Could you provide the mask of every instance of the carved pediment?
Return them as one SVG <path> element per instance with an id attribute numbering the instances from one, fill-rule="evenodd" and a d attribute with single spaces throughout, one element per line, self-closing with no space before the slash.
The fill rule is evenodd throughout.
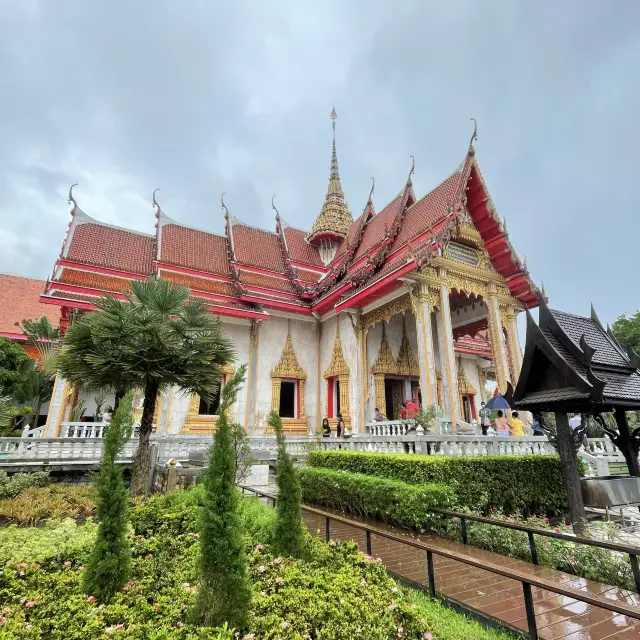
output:
<path id="1" fill-rule="evenodd" d="M 397 366 L 399 375 L 419 377 L 420 373 L 418 364 L 412 352 L 406 331 L 406 327 L 403 321 L 403 334 L 399 354 Z"/>
<path id="2" fill-rule="evenodd" d="M 307 376 L 298 361 L 293 344 L 289 325 L 286 341 L 280 360 L 271 373 L 271 378 L 292 378 L 301 380 L 305 380 Z"/>
<path id="3" fill-rule="evenodd" d="M 385 324 L 383 323 L 383 330 L 380 350 L 377 359 L 372 368 L 372 372 L 375 374 L 389 374 L 398 375 L 398 366 L 394 358 L 388 343 L 386 336 Z"/>
<path id="4" fill-rule="evenodd" d="M 349 375 L 350 371 L 349 367 L 344 357 L 340 336 L 339 323 L 338 319 L 336 335 L 334 343 L 331 361 L 323 376 L 326 379 L 332 377 L 344 375 Z"/>

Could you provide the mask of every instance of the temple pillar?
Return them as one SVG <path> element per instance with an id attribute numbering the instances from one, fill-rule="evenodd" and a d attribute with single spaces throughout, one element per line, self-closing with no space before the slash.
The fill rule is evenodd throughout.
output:
<path id="1" fill-rule="evenodd" d="M 507 307 L 503 314 L 503 321 L 507 334 L 508 340 L 508 344 L 513 365 L 513 371 L 514 375 L 511 381 L 514 388 L 517 383 L 522 364 L 522 355 L 517 326 L 517 316 L 514 307 Z"/>
<path id="2" fill-rule="evenodd" d="M 438 305 L 439 296 L 438 292 L 432 289 L 427 284 L 422 283 L 417 295 L 412 295 L 412 302 L 415 319 L 418 348 L 418 361 L 420 373 L 420 384 L 423 406 L 428 407 L 438 403 L 436 384 L 436 371 L 431 319 L 431 314 Z"/>
<path id="3" fill-rule="evenodd" d="M 383 415 L 389 419 L 392 419 L 392 416 L 389 416 L 387 412 L 385 392 L 385 381 L 384 374 L 374 374 L 375 396 L 375 401 L 376 407 L 380 410 Z"/>
<path id="4" fill-rule="evenodd" d="M 510 377 L 506 352 L 506 348 L 499 305 L 494 283 L 489 283 L 489 285 L 485 300 L 488 313 L 489 329 L 491 339 L 498 390 L 500 394 L 506 393 L 507 381 Z"/>
<path id="5" fill-rule="evenodd" d="M 58 372 L 55 378 L 47 416 L 47 419 L 44 431 L 46 437 L 57 437 L 60 423 L 63 418 L 63 413 L 67 403 L 70 386 L 64 378 Z"/>
<path id="6" fill-rule="evenodd" d="M 437 323 L 440 351 L 440 359 L 445 405 L 450 417 L 453 431 L 457 431 L 457 419 L 459 415 L 458 401 L 457 378 L 455 367 L 454 343 L 449 300 L 449 288 L 444 282 L 446 275 L 445 269 L 439 269 L 439 275 L 443 281 L 439 288 L 440 303 L 440 312 L 437 316 Z"/>
<path id="7" fill-rule="evenodd" d="M 247 398 L 245 412 L 245 428 L 249 434 L 255 434 L 255 406 L 257 395 L 257 389 L 258 352 L 259 332 L 260 321 L 252 320 L 249 329 L 250 338 L 249 343 L 249 358 L 248 369 L 247 392 Z"/>

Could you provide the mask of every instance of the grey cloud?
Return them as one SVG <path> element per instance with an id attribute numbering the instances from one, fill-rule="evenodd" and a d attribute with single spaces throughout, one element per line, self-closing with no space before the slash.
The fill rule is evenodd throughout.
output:
<path id="1" fill-rule="evenodd" d="M 512 240 L 520 253 L 527 255 L 533 277 L 544 282 L 555 306 L 585 313 L 592 298 L 605 321 L 637 307 L 636 254 L 639 227 L 635 191 L 635 158 L 640 142 L 635 121 L 640 95 L 640 6 L 631 0 L 611 4 L 589 1 L 518 3 L 505 0 L 443 2 L 370 0 L 348 3 L 238 0 L 231 2 L 149 0 L 100 2 L 30 0 L 0 6 L 0 200 L 0 270 L 46 277 L 59 250 L 67 224 L 66 193 L 70 182 L 81 182 L 76 196 L 89 214 L 146 231 L 153 230 L 152 189 L 162 187 L 158 198 L 169 215 L 189 225 L 222 231 L 219 193 L 224 190 L 231 213 L 248 223 L 273 227 L 270 197 L 275 192 L 281 215 L 296 226 L 310 227 L 321 206 L 326 187 L 331 140 L 329 113 L 334 103 L 339 115 L 337 131 L 340 168 L 349 205 L 356 216 L 366 202 L 371 174 L 376 178 L 375 203 L 379 210 L 402 187 L 409 168 L 409 153 L 417 156 L 416 191 L 425 193 L 451 172 L 464 157 L 474 115 L 481 125 L 476 154 L 499 212 L 507 217 Z"/>

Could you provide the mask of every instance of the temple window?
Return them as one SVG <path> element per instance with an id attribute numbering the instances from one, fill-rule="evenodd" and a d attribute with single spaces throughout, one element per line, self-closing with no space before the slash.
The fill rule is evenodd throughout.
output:
<path id="1" fill-rule="evenodd" d="M 271 409 L 277 412 L 282 419 L 284 431 L 290 433 L 307 433 L 307 421 L 304 409 L 304 393 L 306 374 L 299 365 L 294 348 L 289 324 L 286 341 L 280 360 L 271 373 L 272 383 L 272 396 Z M 268 426 L 267 433 L 271 431 Z"/>
<path id="2" fill-rule="evenodd" d="M 192 394 L 183 429 L 183 433 L 213 433 L 218 420 L 217 412 L 220 406 L 222 398 L 222 390 L 228 379 L 233 374 L 235 370 L 234 366 L 230 364 L 222 367 L 220 385 L 211 399 L 207 400 L 201 397 L 197 394 Z M 166 412 L 169 413 L 169 407 Z"/>
<path id="3" fill-rule="evenodd" d="M 220 405 L 221 399 L 221 390 L 223 385 L 221 384 L 218 388 L 215 394 L 212 398 L 208 400 L 204 398 L 200 398 L 198 411 L 198 415 L 203 415 L 212 416 L 216 414 Z M 223 384 L 224 382 L 224 375 L 223 377 Z"/>
<path id="4" fill-rule="evenodd" d="M 350 369 L 344 357 L 341 341 L 338 320 L 332 355 L 332 359 L 323 376 L 327 382 L 327 398 L 326 417 L 328 417 L 332 426 L 336 425 L 338 413 L 341 413 L 347 427 L 350 427 L 349 379 Z"/>

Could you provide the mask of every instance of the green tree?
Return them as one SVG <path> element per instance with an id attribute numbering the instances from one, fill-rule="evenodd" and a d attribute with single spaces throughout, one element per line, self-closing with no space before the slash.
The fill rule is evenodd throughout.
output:
<path id="1" fill-rule="evenodd" d="M 286 441 L 282 428 L 282 421 L 277 412 L 272 410 L 267 422 L 276 434 L 277 442 L 276 478 L 278 489 L 276 504 L 275 551 L 283 556 L 300 557 L 304 551 L 305 537 L 305 527 L 300 514 L 301 502 L 301 488 L 299 479 L 295 470 L 293 460 L 286 449 Z"/>
<path id="2" fill-rule="evenodd" d="M 29 360 L 23 364 L 20 370 L 21 377 L 14 390 L 14 401 L 18 408 L 18 414 L 23 417 L 22 426 L 28 423 L 35 427 L 40 413 L 41 406 L 51 399 L 53 384 L 51 377 L 42 370 L 38 368 L 38 362 L 34 360 Z"/>
<path id="3" fill-rule="evenodd" d="M 251 589 L 248 573 L 248 563 L 238 510 L 239 494 L 235 485 L 236 459 L 228 422 L 227 409 L 234 403 L 245 376 L 247 366 L 242 364 L 224 387 L 219 412 L 219 417 L 207 473 L 204 480 L 205 494 L 201 514 L 199 568 L 200 584 L 196 613 L 198 620 L 206 626 L 218 626 L 226 622 L 237 629 L 242 629 L 246 625 L 251 597 Z"/>
<path id="4" fill-rule="evenodd" d="M 120 393 L 124 390 L 141 389 L 145 395 L 139 433 L 139 446 L 134 459 L 131 488 L 134 496 L 146 492 L 150 463 L 150 437 L 158 392 L 165 386 L 174 385 L 205 398 L 212 398 L 219 386 L 221 377 L 220 368 L 234 359 L 233 349 L 218 320 L 208 310 L 205 300 L 189 300 L 189 288 L 173 285 L 166 280 L 153 278 L 146 281 L 133 281 L 131 293 L 124 302 L 107 295 L 96 303 L 98 310 L 76 321 L 66 332 L 58 359 L 58 366 L 62 375 L 78 388 L 110 389 Z"/>
<path id="5" fill-rule="evenodd" d="M 56 366 L 56 359 L 60 343 L 60 334 L 58 328 L 54 327 L 46 316 L 36 320 L 23 320 L 20 324 L 23 332 L 27 337 L 28 343 L 32 345 L 37 349 L 42 366 L 42 370 L 49 374 L 55 374 Z"/>
<path id="6" fill-rule="evenodd" d="M 14 417 L 14 412 L 12 411 L 11 398 L 4 396 L 0 396 L 0 437 L 8 437 L 14 434 L 15 428 L 13 423 Z"/>
<path id="7" fill-rule="evenodd" d="M 13 342 L 8 338 L 0 337 L 0 395 L 12 396 L 16 387 L 19 383 L 21 377 L 20 372 L 20 367 L 29 359 L 23 348 L 19 345 Z"/>
<path id="8" fill-rule="evenodd" d="M 256 463 L 256 459 L 252 452 L 251 443 L 245 428 L 241 424 L 233 423 L 230 427 L 230 436 L 235 457 L 235 463 L 236 467 L 235 476 L 236 485 L 244 482 L 250 473 L 252 465 Z"/>
<path id="9" fill-rule="evenodd" d="M 640 354 L 640 309 L 630 316 L 623 314 L 616 319 L 612 325 L 612 330 L 618 342 L 625 348 L 633 348 L 635 352 Z"/>
<path id="10" fill-rule="evenodd" d="M 116 461 L 124 446 L 132 419 L 132 408 L 131 393 L 128 393 L 121 402 L 106 432 L 102 458 L 96 483 L 98 490 L 97 509 L 96 513 L 99 523 L 96 540 L 84 576 L 84 590 L 88 595 L 92 595 L 102 601 L 108 601 L 123 587 L 129 578 L 131 553 L 130 545 L 126 536 L 128 493 L 123 480 L 121 467 L 117 466 Z"/>

